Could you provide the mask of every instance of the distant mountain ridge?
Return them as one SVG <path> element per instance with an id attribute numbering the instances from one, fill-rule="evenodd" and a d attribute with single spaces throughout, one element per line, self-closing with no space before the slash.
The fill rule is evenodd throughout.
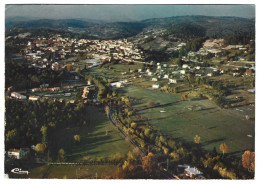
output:
<path id="1" fill-rule="evenodd" d="M 201 36 L 218 37 L 224 37 L 230 34 L 248 34 L 252 37 L 255 33 L 255 20 L 251 19 L 235 17 L 223 17 L 201 16 L 173 16 L 175 17 L 161 18 L 156 18 L 139 21 L 125 22 L 107 22 L 95 20 L 75 19 L 61 19 L 57 20 L 49 19 L 44 19 L 34 20 L 19 18 L 14 19 L 6 18 L 5 29 L 9 31 L 15 29 L 36 29 L 43 28 L 60 29 L 67 30 L 73 32 L 78 32 L 99 38 L 104 39 L 122 38 L 127 37 L 133 36 L 141 32 L 146 29 L 159 28 L 165 29 L 168 34 L 179 34 L 183 32 L 189 34 L 195 34 L 190 30 L 197 30 L 196 36 Z M 205 31 L 205 33 L 201 34 L 197 31 Z"/>

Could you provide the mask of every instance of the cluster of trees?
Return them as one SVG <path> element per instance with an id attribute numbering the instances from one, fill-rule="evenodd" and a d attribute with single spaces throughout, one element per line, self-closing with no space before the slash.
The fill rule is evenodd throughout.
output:
<path id="1" fill-rule="evenodd" d="M 98 91 L 97 98 L 99 102 L 104 103 L 107 101 L 107 96 L 108 94 L 112 94 L 112 91 L 110 89 L 102 79 L 97 77 L 90 76 L 86 76 L 86 80 L 90 81 L 90 82 L 95 84 L 95 85 L 98 89 Z"/>
<path id="2" fill-rule="evenodd" d="M 69 73 L 65 71 L 60 72 L 51 70 L 51 68 L 40 69 L 32 68 L 28 68 L 28 66 L 24 64 L 21 64 L 13 62 L 8 62 L 6 63 L 5 72 L 5 77 L 6 87 L 13 86 L 17 89 L 26 89 L 35 87 L 39 87 L 40 84 L 47 83 L 51 85 L 70 77 Z"/>
<path id="3" fill-rule="evenodd" d="M 196 52 L 202 47 L 204 42 L 209 38 L 205 37 L 201 37 L 203 38 L 198 38 L 194 39 L 186 44 L 185 48 L 187 51 L 187 52 L 191 51 Z"/>
<path id="4" fill-rule="evenodd" d="M 221 81 L 213 81 L 206 77 L 195 77 L 194 74 L 190 73 L 189 73 L 186 78 L 187 81 L 192 85 L 199 85 L 207 89 L 210 89 L 210 91 L 207 95 L 219 106 L 222 107 L 224 106 L 226 102 L 224 97 L 230 94 L 230 91 L 228 86 L 226 85 Z"/>
<path id="5" fill-rule="evenodd" d="M 43 100 L 39 101 L 19 101 L 11 99 L 7 99 L 5 104 L 6 110 L 5 142 L 6 151 L 11 148 L 16 148 L 29 147 L 36 144 L 36 151 L 40 153 L 44 153 L 50 147 L 48 147 L 53 141 L 53 135 L 61 128 L 73 126 L 90 126 L 90 123 L 86 122 L 86 117 L 87 105 L 81 102 L 75 104 L 65 103 L 56 103 L 52 101 Z M 74 138 L 75 142 L 80 142 L 80 136 L 75 134 Z"/>
<path id="6" fill-rule="evenodd" d="M 139 153 L 137 148 L 134 148 L 133 151 L 129 151 L 125 158 L 124 162 L 116 172 L 111 176 L 105 176 L 102 178 L 109 179 L 162 179 L 165 177 L 161 174 L 159 166 L 158 168 L 156 157 L 154 153 L 149 152 L 146 156 L 140 157 Z"/>
<path id="7" fill-rule="evenodd" d="M 255 157 L 254 152 L 247 151 L 246 150 L 242 156 L 241 161 L 233 159 L 228 155 L 224 156 L 223 154 L 221 155 L 216 152 L 216 149 L 211 152 L 206 154 L 204 158 L 202 160 L 203 166 L 206 171 L 207 172 L 211 174 L 210 178 L 218 178 L 220 175 L 222 178 L 233 179 L 237 179 L 241 178 L 245 179 L 254 177 L 255 159 Z M 228 151 L 228 146 L 224 143 L 220 145 L 219 149 L 224 152 Z"/>
<path id="8" fill-rule="evenodd" d="M 203 27 L 199 25 L 190 24 L 182 23 L 180 24 L 176 24 L 172 26 L 169 27 L 166 33 L 168 35 L 173 34 L 175 37 L 187 40 L 190 39 L 192 39 L 200 37 L 204 37 L 206 34 L 206 29 Z"/>

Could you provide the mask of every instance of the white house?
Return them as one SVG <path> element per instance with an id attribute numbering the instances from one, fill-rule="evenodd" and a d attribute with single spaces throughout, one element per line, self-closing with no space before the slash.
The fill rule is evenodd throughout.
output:
<path id="1" fill-rule="evenodd" d="M 158 64 L 157 69 L 161 69 L 161 66 L 159 65 Z"/>
<path id="2" fill-rule="evenodd" d="M 197 176 L 202 175 L 204 174 L 195 167 L 192 167 L 188 166 L 184 171 L 187 176 L 193 177 Z"/>
<path id="3" fill-rule="evenodd" d="M 152 76 L 152 72 L 148 72 L 148 76 Z"/>
<path id="4" fill-rule="evenodd" d="M 152 88 L 157 89 L 160 87 L 158 84 L 154 84 L 153 83 Z"/>
<path id="5" fill-rule="evenodd" d="M 36 101 L 40 99 L 40 97 L 38 96 L 29 96 L 29 100 Z"/>
<path id="6" fill-rule="evenodd" d="M 177 79 L 169 79 L 169 83 L 172 84 L 172 83 L 176 84 L 177 83 Z"/>
<path id="7" fill-rule="evenodd" d="M 17 99 L 20 99 L 25 100 L 26 98 L 26 96 L 22 95 L 21 94 L 16 92 L 12 92 L 11 95 L 13 97 Z"/>
<path id="8" fill-rule="evenodd" d="M 20 159 L 27 155 L 27 153 L 28 155 L 30 151 L 29 148 L 22 148 L 20 149 L 9 149 L 8 152 L 8 157 L 11 158 Z"/>
<path id="9" fill-rule="evenodd" d="M 163 78 L 166 79 L 170 78 L 169 77 L 169 75 L 165 74 Z"/>
<path id="10" fill-rule="evenodd" d="M 190 67 L 186 64 L 183 64 L 182 67 L 183 69 L 188 68 Z"/>
<path id="11" fill-rule="evenodd" d="M 187 72 L 185 70 L 181 70 L 180 72 L 181 74 L 185 74 Z"/>
<path id="12" fill-rule="evenodd" d="M 152 78 L 152 81 L 158 81 L 158 79 L 156 78 Z"/>
<path id="13" fill-rule="evenodd" d="M 207 76 L 211 77 L 213 74 L 212 73 L 208 73 Z"/>

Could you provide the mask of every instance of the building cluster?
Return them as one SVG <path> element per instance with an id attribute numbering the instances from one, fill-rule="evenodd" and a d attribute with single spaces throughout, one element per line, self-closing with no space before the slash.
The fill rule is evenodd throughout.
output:
<path id="1" fill-rule="evenodd" d="M 31 62 L 30 68 L 31 67 L 45 68 L 49 65 L 53 70 L 58 70 L 66 67 L 59 62 L 74 56 L 78 56 L 83 54 L 90 58 L 97 58 L 101 62 L 109 62 L 115 60 L 119 60 L 125 62 L 130 62 L 139 61 L 143 58 L 142 53 L 132 42 L 127 41 L 127 39 L 111 40 L 100 40 L 78 39 L 66 37 L 64 39 L 61 35 L 55 34 L 47 38 L 43 36 L 31 37 L 23 51 L 24 56 L 27 60 Z"/>

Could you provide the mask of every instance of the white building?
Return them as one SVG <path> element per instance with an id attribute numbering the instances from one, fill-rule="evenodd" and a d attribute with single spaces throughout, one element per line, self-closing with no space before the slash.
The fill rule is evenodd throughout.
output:
<path id="1" fill-rule="evenodd" d="M 158 81 L 158 79 L 156 78 L 152 78 L 152 81 Z"/>
<path id="2" fill-rule="evenodd" d="M 169 75 L 165 74 L 163 78 L 166 79 L 170 78 L 169 77 Z"/>
<path id="3" fill-rule="evenodd" d="M 176 84 L 177 83 L 177 79 L 169 79 L 169 83 L 172 84 Z"/>
<path id="4" fill-rule="evenodd" d="M 26 96 L 22 95 L 21 94 L 16 92 L 12 92 L 11 95 L 13 97 L 17 99 L 20 99 L 25 100 L 26 98 Z"/>
<path id="5" fill-rule="evenodd" d="M 20 159 L 27 155 L 30 151 L 29 148 L 22 148 L 20 149 L 9 149 L 8 152 L 8 157 L 11 158 Z"/>
<path id="6" fill-rule="evenodd" d="M 154 84 L 153 83 L 152 88 L 157 89 L 160 87 L 158 84 Z"/>
<path id="7" fill-rule="evenodd" d="M 204 174 L 195 167 L 192 167 L 188 166 L 184 171 L 187 176 L 193 177 L 197 176 L 202 175 Z"/>
<path id="8" fill-rule="evenodd" d="M 38 96 L 29 96 L 29 100 L 36 101 L 40 99 L 40 97 Z"/>
<path id="9" fill-rule="evenodd" d="M 181 74 L 185 74 L 187 72 L 185 70 L 181 70 L 180 72 Z"/>
<path id="10" fill-rule="evenodd" d="M 183 69 L 188 68 L 190 67 L 186 64 L 183 64 L 182 67 Z"/>

